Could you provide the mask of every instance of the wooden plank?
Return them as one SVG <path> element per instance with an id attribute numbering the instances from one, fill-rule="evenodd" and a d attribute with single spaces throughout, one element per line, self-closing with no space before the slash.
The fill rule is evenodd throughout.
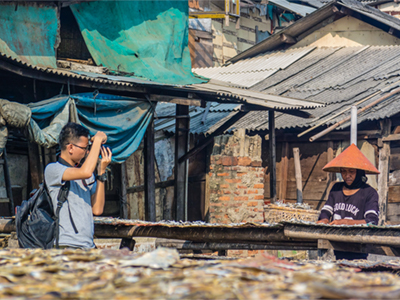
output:
<path id="1" fill-rule="evenodd" d="M 179 98 L 175 97 L 168 102 L 172 103 L 176 103 L 175 104 L 191 106 L 196 106 L 200 107 L 202 105 L 202 101 L 200 100 L 191 99 Z"/>
<path id="2" fill-rule="evenodd" d="M 380 211 L 379 220 L 379 225 L 383 225 L 386 222 L 387 218 L 388 191 L 389 164 L 390 152 L 390 142 L 383 142 L 383 147 L 379 149 L 379 170 L 380 174 L 378 176 L 378 185 L 379 207 Z M 391 119 L 386 119 L 382 121 L 382 134 L 384 137 L 389 135 L 391 131 Z"/>
<path id="3" fill-rule="evenodd" d="M 31 185 L 32 189 L 38 189 L 40 184 L 43 182 L 43 171 L 42 166 L 40 162 L 40 157 L 38 145 L 34 143 L 28 142 L 28 147 L 29 163 L 31 179 Z"/>
<path id="4" fill-rule="evenodd" d="M 302 179 L 300 161 L 300 157 L 299 148 L 293 148 L 293 153 L 295 165 L 295 171 L 296 185 L 297 203 L 303 203 L 302 186 Z"/>
<path id="5" fill-rule="evenodd" d="M 145 212 L 146 220 L 153 222 L 157 221 L 156 220 L 156 211 L 155 188 L 155 161 L 154 138 L 154 124 L 153 117 L 150 123 L 147 128 L 144 141 L 144 158 L 145 166 L 144 164 L 145 182 L 144 181 L 145 188 Z"/>
<path id="6" fill-rule="evenodd" d="M 274 110 L 269 110 L 268 113 L 269 135 L 269 159 L 270 181 L 270 199 L 272 203 L 276 202 L 277 198 L 276 183 L 276 144 L 275 121 L 275 117 Z"/>
<path id="7" fill-rule="evenodd" d="M 186 205 L 187 201 L 187 160 L 179 161 L 179 159 L 187 154 L 189 137 L 189 123 L 190 119 L 185 118 L 183 119 L 176 119 L 175 134 L 175 178 L 174 195 L 176 206 L 176 221 L 181 221 L 179 220 L 185 221 L 187 216 L 187 209 Z M 189 106 L 177 105 L 176 108 L 176 115 L 189 115 Z"/>
<path id="8" fill-rule="evenodd" d="M 396 133 L 398 134 L 390 134 L 384 137 L 382 137 L 382 141 L 384 142 L 395 141 L 399 141 L 400 139 L 400 133 Z"/>

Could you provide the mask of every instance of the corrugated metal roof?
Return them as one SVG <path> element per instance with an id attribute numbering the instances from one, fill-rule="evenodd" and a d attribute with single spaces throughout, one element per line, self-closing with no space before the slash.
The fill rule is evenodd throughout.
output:
<path id="1" fill-rule="evenodd" d="M 194 134 L 199 134 L 207 132 L 211 128 L 221 120 L 222 120 L 232 113 L 236 112 L 240 109 L 241 105 L 233 104 L 222 104 L 211 102 L 211 106 L 207 115 L 204 117 L 205 111 L 206 113 L 206 108 L 196 107 L 191 106 L 189 110 L 190 120 L 190 132 Z M 171 118 L 165 119 L 158 119 L 155 116 L 155 130 L 157 131 L 162 130 L 166 132 L 173 133 L 175 132 L 175 120 L 174 118 L 176 105 L 171 103 L 159 103 L 156 108 L 156 116 L 171 116 Z"/>
<path id="2" fill-rule="evenodd" d="M 19 66 L 40 72 L 59 76 L 89 81 L 101 84 L 102 88 L 106 88 L 109 85 L 111 89 L 115 86 L 137 87 L 141 86 L 161 88 L 162 87 L 169 88 L 169 90 L 192 92 L 200 94 L 206 94 L 217 102 L 236 103 L 249 103 L 275 109 L 297 109 L 318 107 L 324 104 L 314 102 L 295 99 L 286 97 L 271 95 L 259 92 L 248 91 L 231 86 L 226 83 L 216 81 L 207 83 L 184 86 L 163 84 L 158 82 L 148 81 L 134 77 L 117 76 L 109 75 L 78 71 L 70 71 L 63 69 L 42 68 L 28 64 L 18 59 L 0 53 L 0 59 L 12 63 L 8 65 L 0 64 L 0 68 L 4 68 L 8 70 L 17 72 Z"/>
<path id="3" fill-rule="evenodd" d="M 381 29 L 387 32 L 391 27 L 399 31 L 400 31 L 400 20 L 390 15 L 372 7 L 359 2 L 356 0 L 337 0 L 328 2 L 323 6 L 309 15 L 295 22 L 282 30 L 275 33 L 259 43 L 242 52 L 229 60 L 228 63 L 232 63 L 264 53 L 268 51 L 285 48 L 288 45 L 281 39 L 281 35 L 285 34 L 292 37 L 297 38 L 307 31 L 312 29 L 313 27 L 336 14 L 336 13 L 332 6 L 339 10 L 343 7 L 349 10 L 348 14 L 351 15 L 352 12 L 359 13 L 359 17 L 366 19 L 372 19 L 376 21 L 372 25 Z"/>
<path id="4" fill-rule="evenodd" d="M 292 12 L 302 16 L 303 17 L 315 11 L 317 9 L 308 6 L 292 3 L 285 0 L 269 0 L 269 2 L 274 4 L 279 7 L 284 8 L 282 9 L 288 10 Z"/>
<path id="5" fill-rule="evenodd" d="M 370 47 L 333 48 L 320 48 L 310 51 L 285 69 L 280 69 L 274 74 L 259 83 L 247 91 L 263 91 L 273 95 L 281 95 L 298 99 L 311 100 L 326 103 L 325 107 L 302 110 L 309 113 L 313 116 L 307 119 L 278 112 L 276 114 L 276 129 L 307 128 L 322 123 L 322 127 L 334 124 L 350 114 L 350 107 L 357 103 L 359 108 L 363 107 L 378 99 L 393 89 L 400 86 L 400 46 L 372 46 Z M 358 122 L 373 121 L 400 114 L 400 95 L 396 95 L 359 115 Z M 268 111 L 252 111 L 233 125 L 229 130 L 244 128 L 250 131 L 268 131 Z M 217 124 L 209 126 L 208 133 L 218 128 Z M 348 127 L 351 122 L 347 122 L 340 127 L 342 129 Z M 297 50 L 304 53 L 304 47 Z M 268 54 L 263 56 L 268 58 Z"/>
<path id="6" fill-rule="evenodd" d="M 192 69 L 196 74 L 210 78 L 227 82 L 240 85 L 248 88 L 269 77 L 281 69 L 285 69 L 295 62 L 315 49 L 315 47 L 305 47 L 300 50 L 298 49 L 283 51 L 278 51 L 266 53 L 250 59 L 243 60 L 225 67 L 205 68 Z"/>

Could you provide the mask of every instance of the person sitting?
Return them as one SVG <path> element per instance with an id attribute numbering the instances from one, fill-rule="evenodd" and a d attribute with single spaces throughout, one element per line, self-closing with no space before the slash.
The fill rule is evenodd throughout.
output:
<path id="1" fill-rule="evenodd" d="M 343 181 L 335 184 L 330 191 L 328 199 L 321 211 L 318 223 L 333 225 L 346 225 L 369 224 L 378 225 L 379 219 L 379 211 L 378 194 L 375 189 L 366 183 L 367 179 L 366 174 L 379 174 L 379 172 L 368 160 L 357 147 L 356 145 L 352 144 L 338 156 L 323 168 L 324 171 L 329 172 L 341 173 Z M 365 259 L 368 254 L 362 254 L 349 252 L 335 251 L 335 255 L 337 259 Z"/>
<path id="2" fill-rule="evenodd" d="M 68 123 L 62 128 L 59 138 L 59 144 L 61 149 L 61 153 L 56 163 L 51 163 L 45 167 L 45 181 L 47 186 L 53 203 L 54 212 L 57 208 L 58 195 L 61 187 L 69 180 L 70 186 L 67 200 L 63 205 L 60 212 L 59 231 L 59 242 L 60 248 L 95 248 L 93 240 L 94 228 L 93 215 L 102 215 L 105 201 L 105 188 L 104 183 L 106 179 L 106 168 L 111 161 L 112 154 L 109 148 L 101 146 L 107 141 L 107 136 L 104 132 L 98 131 L 92 139 L 91 149 L 89 151 L 89 131 L 82 126 L 74 123 Z M 98 164 L 98 175 L 96 179 L 93 173 Z M 99 165 L 98 160 L 101 153 L 101 159 Z M 84 162 L 80 165 L 81 161 L 85 158 Z"/>

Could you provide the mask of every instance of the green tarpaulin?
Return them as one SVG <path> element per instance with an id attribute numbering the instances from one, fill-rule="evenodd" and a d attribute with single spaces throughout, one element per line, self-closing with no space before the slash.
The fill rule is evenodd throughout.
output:
<path id="1" fill-rule="evenodd" d="M 194 76 L 191 70 L 191 63 L 188 45 L 188 1 L 169 1 L 100 1 L 79 3 L 70 6 L 79 26 L 88 48 L 96 64 L 105 66 L 111 70 L 128 73 L 132 76 L 141 77 L 150 80 L 163 83 L 184 85 L 204 82 L 204 80 Z"/>
<path id="2" fill-rule="evenodd" d="M 59 26 L 56 6 L 50 4 L 46 4 L 24 3 L 15 2 L 11 3 L 0 3 L 0 52 L 14 58 L 18 58 L 25 62 L 36 66 L 56 68 L 56 49 L 58 45 L 58 26 Z"/>

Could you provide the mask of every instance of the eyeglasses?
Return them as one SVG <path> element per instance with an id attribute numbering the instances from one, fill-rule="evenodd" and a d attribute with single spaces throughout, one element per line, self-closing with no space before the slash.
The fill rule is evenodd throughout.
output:
<path id="1" fill-rule="evenodd" d="M 83 150 L 88 151 L 90 146 L 90 144 L 89 144 L 85 147 L 79 146 L 75 144 L 71 143 L 73 145 Z"/>

